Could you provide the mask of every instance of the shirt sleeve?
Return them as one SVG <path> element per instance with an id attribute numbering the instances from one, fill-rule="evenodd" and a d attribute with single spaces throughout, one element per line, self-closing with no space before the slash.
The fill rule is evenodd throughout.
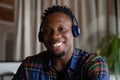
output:
<path id="1" fill-rule="evenodd" d="M 25 74 L 24 61 L 23 61 L 21 65 L 19 67 L 15 75 L 14 75 L 12 80 L 26 80 Z"/>
<path id="2" fill-rule="evenodd" d="M 89 80 L 110 80 L 109 75 L 108 67 L 106 62 L 105 61 L 101 56 L 95 55 L 91 55 L 91 57 L 90 57 L 88 62 L 86 66 L 88 67 L 86 67 L 87 69 L 87 76 Z"/>

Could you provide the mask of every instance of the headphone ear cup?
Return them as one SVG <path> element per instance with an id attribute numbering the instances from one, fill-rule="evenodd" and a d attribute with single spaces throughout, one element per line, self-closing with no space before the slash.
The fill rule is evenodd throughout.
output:
<path id="1" fill-rule="evenodd" d="M 80 27 L 77 25 L 73 25 L 72 30 L 73 35 L 76 39 L 80 34 Z"/>
<path id="2" fill-rule="evenodd" d="M 39 32 L 38 37 L 39 41 L 42 42 L 43 42 L 43 32 Z"/>

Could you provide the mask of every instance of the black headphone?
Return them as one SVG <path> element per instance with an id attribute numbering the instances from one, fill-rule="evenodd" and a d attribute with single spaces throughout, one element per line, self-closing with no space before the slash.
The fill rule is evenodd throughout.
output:
<path id="1" fill-rule="evenodd" d="M 80 34 L 80 25 L 79 27 L 78 22 L 76 18 L 74 16 L 74 19 L 76 23 L 76 25 L 73 25 L 72 28 L 72 32 L 74 37 L 77 38 Z M 42 30 L 43 21 L 40 26 L 40 29 L 38 34 L 38 38 L 40 42 L 41 42 L 45 41 L 43 39 L 43 28 Z"/>

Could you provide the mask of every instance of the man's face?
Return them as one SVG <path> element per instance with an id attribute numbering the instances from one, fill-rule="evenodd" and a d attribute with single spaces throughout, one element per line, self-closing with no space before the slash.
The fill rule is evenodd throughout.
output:
<path id="1" fill-rule="evenodd" d="M 70 52 L 73 51 L 73 40 L 72 29 L 72 25 L 70 17 L 63 13 L 57 12 L 54 13 L 49 15 L 45 18 L 45 19 L 43 23 L 43 37 L 44 43 L 49 52 L 56 56 L 58 56 L 62 54 L 64 52 L 65 54 Z"/>

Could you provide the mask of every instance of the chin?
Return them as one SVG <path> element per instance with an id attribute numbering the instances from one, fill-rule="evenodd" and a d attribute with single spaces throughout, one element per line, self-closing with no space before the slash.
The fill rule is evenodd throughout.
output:
<path id="1" fill-rule="evenodd" d="M 52 53 L 52 56 L 55 57 L 59 58 L 64 56 L 65 55 L 65 51 L 61 51 L 63 52 L 56 52 Z"/>

